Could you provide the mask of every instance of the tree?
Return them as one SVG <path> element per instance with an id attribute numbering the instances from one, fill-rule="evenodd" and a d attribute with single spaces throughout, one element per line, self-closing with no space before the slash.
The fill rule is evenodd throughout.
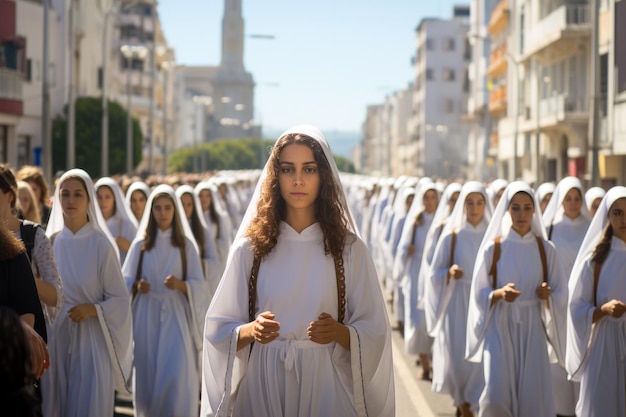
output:
<path id="1" fill-rule="evenodd" d="M 102 110 L 101 98 L 91 97 L 84 97 L 76 100 L 75 105 L 75 129 L 76 167 L 84 169 L 94 178 L 101 177 L 101 162 L 102 148 L 101 144 Z M 126 130 L 127 112 L 119 103 L 110 101 L 108 105 L 109 121 L 109 174 L 125 173 L 126 169 Z M 56 116 L 53 122 L 52 133 L 52 140 L 53 172 L 74 168 L 66 166 L 67 157 L 67 116 L 68 110 L 66 105 L 63 115 Z M 138 165 L 142 157 L 142 151 L 143 135 L 138 121 L 133 117 L 133 168 Z"/>
<path id="2" fill-rule="evenodd" d="M 263 167 L 270 153 L 275 140 L 252 138 L 245 138 L 241 139 L 225 139 L 190 147 L 180 149 L 172 153 L 167 161 L 170 172 L 194 172 L 196 166 L 201 170 L 207 171 L 216 170 L 237 170 L 258 169 Z M 343 172 L 354 173 L 356 168 L 352 162 L 341 156 L 335 154 L 334 158 L 339 170 Z"/>

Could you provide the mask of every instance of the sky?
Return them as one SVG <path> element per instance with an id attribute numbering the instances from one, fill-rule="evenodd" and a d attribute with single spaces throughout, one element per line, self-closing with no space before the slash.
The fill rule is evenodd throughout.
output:
<path id="1" fill-rule="evenodd" d="M 412 80 L 414 72 L 410 62 L 417 48 L 415 30 L 422 19 L 428 17 L 451 18 L 453 5 L 464 2 L 448 0 L 319 0 L 313 1 L 291 0 L 242 0 L 245 39 L 244 46 L 244 65 L 255 81 L 255 118 L 265 131 L 281 131 L 300 123 L 314 124 L 324 131 L 332 130 L 360 132 L 365 119 L 367 106 L 384 103 L 386 96 L 396 91 L 405 89 Z M 177 64 L 218 66 L 221 53 L 221 24 L 225 0 L 160 0 L 158 9 L 161 22 L 168 44 L 174 48 Z M 257 39 L 249 35 L 272 35 L 274 39 Z"/>

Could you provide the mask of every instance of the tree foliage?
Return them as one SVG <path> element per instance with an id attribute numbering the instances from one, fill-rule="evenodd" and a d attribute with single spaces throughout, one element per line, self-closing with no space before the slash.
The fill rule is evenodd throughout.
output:
<path id="1" fill-rule="evenodd" d="M 252 138 L 244 138 L 240 139 L 223 139 L 212 142 L 180 149 L 172 153 L 168 159 L 168 168 L 170 172 L 194 172 L 216 170 L 237 170 L 258 169 L 264 166 L 270 153 L 275 140 Z M 334 155 L 339 171 L 355 173 L 355 169 L 352 162 L 341 156 Z"/>
<path id="2" fill-rule="evenodd" d="M 101 98 L 93 97 L 83 97 L 76 100 L 75 105 L 75 153 L 76 167 L 83 169 L 93 177 L 101 177 L 101 164 L 102 146 L 101 142 L 102 122 L 102 109 Z M 109 123 L 109 175 L 126 172 L 126 134 L 127 112 L 119 103 L 110 101 L 108 105 Z M 66 105 L 63 115 L 59 115 L 53 120 L 52 139 L 53 172 L 75 168 L 66 166 L 67 156 L 67 124 L 68 110 Z M 133 117 L 133 168 L 138 165 L 142 157 L 142 151 L 143 135 L 138 121 Z"/>

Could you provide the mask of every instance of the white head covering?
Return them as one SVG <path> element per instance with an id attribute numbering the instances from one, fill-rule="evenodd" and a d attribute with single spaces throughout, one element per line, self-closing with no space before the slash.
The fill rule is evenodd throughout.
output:
<path id="1" fill-rule="evenodd" d="M 218 186 L 220 182 L 217 178 L 213 177 L 205 181 L 198 183 L 194 189 L 195 195 L 199 198 L 200 193 L 202 190 L 206 190 L 210 191 L 212 203 L 217 212 L 221 216 L 229 216 L 226 208 L 223 204 L 222 200 L 219 196 Z"/>
<path id="2" fill-rule="evenodd" d="M 360 237 L 354 218 L 346 199 L 345 193 L 339 176 L 339 172 L 329 145 L 325 137 L 321 131 L 312 125 L 301 124 L 293 127 L 285 131 L 279 136 L 278 140 L 284 136 L 290 134 L 300 134 L 308 136 L 314 139 L 320 144 L 332 172 L 333 179 L 338 190 L 338 196 L 340 204 L 343 209 L 343 214 L 346 219 L 349 231 Z M 235 242 L 244 235 L 252 220 L 257 215 L 257 205 L 261 195 L 261 186 L 267 178 L 270 160 L 268 160 L 259 179 L 253 195 L 237 232 Z"/>
<path id="3" fill-rule="evenodd" d="M 537 198 L 540 204 L 547 194 L 549 194 L 554 193 L 556 189 L 556 185 L 554 183 L 550 182 L 547 182 L 543 183 L 537 188 L 536 193 Z"/>
<path id="4" fill-rule="evenodd" d="M 431 224 L 426 237 L 422 262 L 422 267 L 428 268 L 428 264 L 435 248 L 436 241 L 440 236 L 443 229 L 439 226 L 442 226 L 450 214 L 449 204 L 453 194 L 461 192 L 463 186 L 459 183 L 453 182 L 446 187 L 440 199 Z M 437 184 L 435 185 L 438 191 Z"/>
<path id="5" fill-rule="evenodd" d="M 585 260 L 592 252 L 603 236 L 604 230 L 609 221 L 608 216 L 611 207 L 619 198 L 626 198 L 626 187 L 622 186 L 615 186 L 610 189 L 603 198 L 597 211 L 590 224 L 575 261 L 571 277 L 577 277 L 580 273 Z"/>
<path id="6" fill-rule="evenodd" d="M 89 200 L 87 215 L 88 215 L 88 220 L 96 230 L 102 233 L 107 237 L 119 259 L 119 251 L 115 240 L 110 233 L 97 203 L 97 198 L 93 182 L 88 174 L 83 169 L 71 169 L 63 174 L 59 180 L 53 196 L 53 204 L 49 220 L 46 231 L 46 234 L 49 238 L 58 233 L 65 227 L 62 207 L 60 199 L 60 188 L 64 181 L 71 177 L 80 178 L 85 184 Z"/>
<path id="7" fill-rule="evenodd" d="M 562 218 L 564 211 L 563 202 L 567 193 L 574 188 L 580 191 L 581 198 L 585 195 L 582 184 L 578 178 L 571 176 L 569 176 L 564 178 L 558 183 L 548 204 L 543 214 L 543 223 L 548 227 L 561 218 Z M 591 219 L 587 206 L 582 203 L 580 214 L 584 217 L 589 220 Z M 539 204 L 542 199 L 538 194 L 537 199 Z"/>
<path id="8" fill-rule="evenodd" d="M 193 187 L 185 184 L 178 187 L 175 192 L 176 197 L 180 200 L 182 206 L 182 201 L 181 199 L 184 194 L 189 194 L 191 195 L 194 206 L 195 215 L 196 214 L 200 220 L 201 224 L 204 229 L 207 229 L 207 225 L 204 217 L 200 201 L 198 195 L 195 191 Z"/>
<path id="9" fill-rule="evenodd" d="M 490 183 L 487 189 L 487 192 L 491 201 L 492 205 L 495 205 L 495 200 L 499 191 L 503 189 L 508 185 L 508 181 L 505 179 L 500 178 L 495 180 Z"/>
<path id="10" fill-rule="evenodd" d="M 137 225 L 137 222 L 135 217 L 127 204 L 127 202 L 119 185 L 115 180 L 109 177 L 103 177 L 98 180 L 95 184 L 96 193 L 101 186 L 108 186 L 112 190 L 115 201 L 115 205 L 116 209 L 115 216 L 119 218 L 123 219 L 123 221 L 130 221 L 136 229 Z"/>
<path id="11" fill-rule="evenodd" d="M 535 206 L 533 217 L 531 221 L 531 233 L 544 239 L 547 240 L 546 232 L 543 223 L 540 210 L 534 197 L 533 189 L 527 184 L 521 181 L 514 181 L 507 186 L 496 208 L 483 238 L 478 253 L 478 257 L 482 256 L 486 247 L 497 237 L 507 235 L 512 227 L 512 220 L 508 211 L 511 200 L 516 193 L 523 192 L 527 193 L 531 198 Z"/>
<path id="12" fill-rule="evenodd" d="M 587 208 L 587 210 L 590 210 L 593 202 L 594 201 L 598 198 L 602 199 L 605 196 L 606 192 L 603 188 L 599 187 L 590 187 L 585 194 L 585 205 Z"/>
<path id="13" fill-rule="evenodd" d="M 171 186 L 165 184 L 161 184 L 154 189 L 150 195 L 146 204 L 146 208 L 138 227 L 135 241 L 144 239 L 145 234 L 150 219 L 152 215 L 152 208 L 155 198 L 165 194 L 170 196 L 174 202 L 176 211 L 178 215 L 177 218 L 180 223 L 178 226 L 181 227 L 184 232 L 185 237 L 192 243 L 197 253 L 199 253 L 198 247 L 188 221 L 181 221 L 186 218 L 185 213 L 181 203 L 174 190 Z"/>
<path id="14" fill-rule="evenodd" d="M 448 217 L 442 235 L 447 233 L 447 231 L 455 229 L 459 230 L 461 228 L 466 224 L 467 219 L 464 202 L 469 194 L 474 193 L 480 193 L 485 199 L 486 204 L 484 214 L 483 221 L 489 223 L 491 219 L 493 211 L 493 206 L 488 196 L 488 193 L 483 184 L 477 181 L 469 181 L 463 185 L 458 199 L 452 213 Z"/>
<path id="15" fill-rule="evenodd" d="M 149 186 L 146 183 L 139 181 L 132 183 L 127 190 L 125 198 L 126 198 L 126 203 L 129 208 L 131 205 L 131 197 L 133 192 L 135 191 L 139 191 L 143 192 L 147 200 L 150 195 L 151 191 Z"/>

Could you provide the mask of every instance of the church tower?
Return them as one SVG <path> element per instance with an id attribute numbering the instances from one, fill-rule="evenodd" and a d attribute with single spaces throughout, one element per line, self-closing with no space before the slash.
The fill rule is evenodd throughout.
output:
<path id="1" fill-rule="evenodd" d="M 254 82 L 251 74 L 245 71 L 243 60 L 244 46 L 244 22 L 242 12 L 242 0 L 224 0 L 224 13 L 222 21 L 222 42 L 221 61 L 212 81 L 213 88 L 214 118 L 214 138 L 237 138 L 254 136 L 258 134 L 258 130 L 254 125 Z"/>

